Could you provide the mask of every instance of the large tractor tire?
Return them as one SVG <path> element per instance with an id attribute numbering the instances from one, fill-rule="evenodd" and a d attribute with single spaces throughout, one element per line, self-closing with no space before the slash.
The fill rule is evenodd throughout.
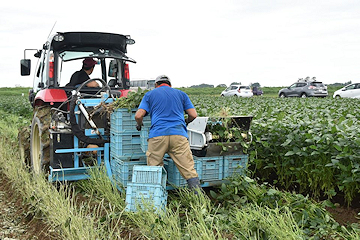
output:
<path id="1" fill-rule="evenodd" d="M 24 127 L 20 129 L 19 128 L 18 137 L 19 149 L 20 155 L 22 162 L 28 166 L 30 166 L 31 161 L 30 158 L 30 131 L 31 131 L 30 127 Z"/>
<path id="2" fill-rule="evenodd" d="M 34 113 L 32 122 L 31 126 L 30 147 L 30 157 L 31 167 L 35 174 L 39 174 L 43 172 L 47 173 L 49 171 L 50 161 L 50 134 L 49 129 L 51 118 L 51 112 L 49 106 L 42 106 L 36 108 Z"/>

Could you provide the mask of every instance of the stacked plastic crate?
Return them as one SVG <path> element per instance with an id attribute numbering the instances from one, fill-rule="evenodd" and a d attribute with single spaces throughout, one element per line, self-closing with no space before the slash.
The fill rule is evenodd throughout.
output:
<path id="1" fill-rule="evenodd" d="M 202 183 L 208 183 L 220 181 L 222 180 L 224 175 L 223 172 L 223 165 L 224 161 L 222 156 L 208 157 L 199 157 L 193 156 L 194 160 L 194 167 L 197 172 Z M 173 160 L 169 157 L 164 158 L 164 166 L 168 174 L 168 183 L 175 187 L 182 187 L 187 185 L 186 180 L 182 177 Z"/>
<path id="2" fill-rule="evenodd" d="M 173 186 L 176 187 L 182 187 L 187 185 L 187 182 L 181 175 L 173 160 L 169 157 L 165 157 L 167 158 L 164 158 L 164 166 L 168 174 L 168 183 Z M 197 171 L 199 175 L 199 177 L 200 179 L 201 177 L 199 173 L 199 169 L 201 168 L 201 162 L 199 161 L 194 161 L 195 163 L 194 167 Z"/>
<path id="3" fill-rule="evenodd" d="M 245 175 L 248 161 L 248 155 L 244 154 L 242 155 L 232 155 L 224 156 L 224 176 L 222 177 L 226 178 L 230 177 L 234 175 Z"/>
<path id="4" fill-rule="evenodd" d="M 194 167 L 197 171 L 203 187 L 217 184 L 223 180 L 235 174 L 244 175 L 247 165 L 248 159 L 248 155 L 243 154 L 239 155 L 226 155 L 226 153 L 221 153 L 221 155 L 219 151 L 219 156 L 215 156 L 199 157 L 193 156 L 195 165 Z M 187 185 L 186 180 L 182 177 L 173 160 L 172 160 L 167 153 L 164 158 L 164 166 L 167 172 L 168 178 L 167 176 L 168 183 L 172 186 L 168 186 L 169 190 L 173 187 L 182 187 Z M 149 120 L 142 128 L 140 137 L 141 141 L 141 147 L 143 152 L 147 152 L 148 144 L 147 140 L 151 123 Z"/>
<path id="5" fill-rule="evenodd" d="M 141 147 L 140 132 L 136 128 L 136 124 L 135 117 L 136 109 L 128 110 L 130 109 L 117 109 L 111 114 L 110 121 L 110 154 L 111 168 L 113 176 L 116 182 L 121 185 L 125 187 L 127 186 L 128 182 L 130 182 L 132 177 L 132 170 L 135 165 L 146 165 L 146 156 L 144 152 Z M 143 121 L 145 125 L 150 122 L 150 117 L 145 117 Z"/>
<path id="6" fill-rule="evenodd" d="M 164 168 L 159 166 L 133 166 L 132 181 L 127 184 L 126 195 L 126 206 L 125 210 L 129 211 L 148 210 L 152 209 L 157 212 L 165 211 L 167 202 L 167 197 L 166 184 L 167 176 L 166 172 Z"/>
<path id="7" fill-rule="evenodd" d="M 226 156 L 199 157 L 194 156 L 194 167 L 198 174 L 201 181 L 203 187 L 209 186 L 217 184 L 223 180 L 234 175 L 244 175 L 246 168 L 248 160 L 248 155 L 230 155 Z M 186 181 L 181 175 L 174 162 L 169 156 L 164 159 L 164 166 L 167 172 L 168 176 L 168 182 L 171 186 L 176 187 L 182 187 L 187 185 Z"/>
<path id="8" fill-rule="evenodd" d="M 148 143 L 147 140 L 149 135 L 149 131 L 151 126 L 151 121 L 143 121 L 143 124 L 140 135 L 141 143 L 140 141 L 141 148 L 143 152 L 146 152 L 148 147 Z"/>

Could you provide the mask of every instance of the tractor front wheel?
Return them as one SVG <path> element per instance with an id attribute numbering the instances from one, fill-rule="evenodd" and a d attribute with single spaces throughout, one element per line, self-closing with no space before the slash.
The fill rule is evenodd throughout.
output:
<path id="1" fill-rule="evenodd" d="M 39 174 L 42 172 L 48 172 L 50 163 L 50 134 L 49 129 L 51 117 L 50 108 L 49 106 L 42 106 L 37 108 L 34 114 L 31 127 L 30 146 L 30 157 L 31 167 L 35 174 Z"/>

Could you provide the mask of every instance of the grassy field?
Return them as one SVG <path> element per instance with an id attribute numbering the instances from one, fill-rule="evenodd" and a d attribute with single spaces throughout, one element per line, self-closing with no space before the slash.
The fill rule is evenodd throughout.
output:
<path id="1" fill-rule="evenodd" d="M 46 220 L 63 239 L 360 239 L 360 230 L 357 224 L 339 225 L 325 209 L 330 201 L 316 202 L 305 193 L 312 193 L 313 189 L 327 190 L 328 194 L 341 193 L 347 189 L 352 189 L 356 192 L 347 192 L 351 198 L 358 194 L 359 160 L 350 156 L 359 156 L 359 101 L 346 99 L 281 99 L 273 97 L 255 97 L 250 99 L 234 98 L 208 97 L 216 93 L 189 94 L 200 115 L 207 116 L 218 116 L 221 112 L 230 115 L 254 115 L 252 130 L 254 137 L 253 144 L 246 147 L 250 158 L 248 177 L 237 177 L 230 179 L 229 183 L 197 196 L 186 190 L 170 191 L 166 211 L 160 214 L 148 210 L 133 213 L 124 211 L 125 205 L 125 196 L 114 187 L 103 171 L 92 171 L 92 179 L 71 184 L 55 185 L 47 182 L 44 176 L 33 175 L 21 161 L 19 156 L 17 138 L 18 128 L 29 124 L 31 117 L 31 108 L 28 103 L 27 96 L 22 96 L 24 89 L 0 89 L 0 93 L 5 92 L 13 92 L 8 95 L 0 94 L 0 112 L 3 116 L 0 120 L 0 171 L 13 181 L 14 191 L 20 191 L 31 210 Z M 271 178 L 279 183 L 302 184 L 310 188 L 304 190 L 304 195 L 286 191 L 280 191 L 267 181 Z M 334 189 L 333 184 L 342 187 Z"/>
<path id="2" fill-rule="evenodd" d="M 224 88 L 218 88 L 176 88 L 183 91 L 190 95 L 220 95 Z M 30 88 L 26 88 L 22 87 L 24 88 L 0 88 L 0 93 L 4 96 L 12 96 L 18 94 L 23 94 L 27 97 Z M 280 89 L 285 88 L 283 87 L 262 87 L 263 92 L 264 92 L 263 96 L 268 97 L 278 97 L 278 93 Z M 328 92 L 331 97 L 336 90 L 340 89 L 340 87 L 328 87 Z"/>

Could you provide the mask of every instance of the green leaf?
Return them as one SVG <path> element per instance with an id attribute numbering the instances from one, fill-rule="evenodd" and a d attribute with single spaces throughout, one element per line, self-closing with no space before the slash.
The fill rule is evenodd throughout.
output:
<path id="1" fill-rule="evenodd" d="M 239 202 L 241 200 L 240 196 L 236 195 L 233 195 L 234 201 Z"/>
<path id="2" fill-rule="evenodd" d="M 287 156 L 291 156 L 295 154 L 293 151 L 289 151 L 284 155 Z"/>
<path id="3" fill-rule="evenodd" d="M 342 150 L 341 146 L 337 145 L 334 145 L 334 148 L 340 152 L 342 151 Z"/>
<path id="4" fill-rule="evenodd" d="M 281 146 L 285 146 L 289 145 L 292 141 L 293 140 L 288 138 L 282 145 L 281 143 Z"/>
<path id="5" fill-rule="evenodd" d="M 267 195 L 271 196 L 277 194 L 277 190 L 274 189 L 270 189 L 267 191 Z"/>
<path id="6" fill-rule="evenodd" d="M 217 198 L 217 194 L 212 190 L 210 190 L 210 194 L 212 198 L 213 197 L 215 200 Z"/>

